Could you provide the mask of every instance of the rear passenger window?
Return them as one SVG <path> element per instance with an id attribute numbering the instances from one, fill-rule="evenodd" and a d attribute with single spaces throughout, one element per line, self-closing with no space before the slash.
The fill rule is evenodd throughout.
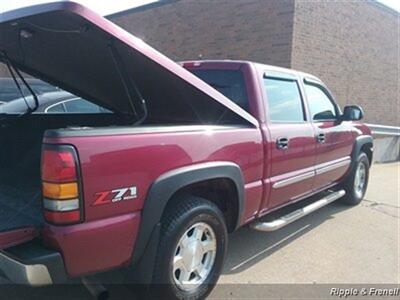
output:
<path id="1" fill-rule="evenodd" d="M 295 80 L 272 78 L 268 77 L 263 79 L 267 96 L 269 118 L 271 122 L 283 123 L 287 122 L 290 123 L 305 122 L 303 105 L 298 85 Z"/>
<path id="2" fill-rule="evenodd" d="M 307 97 L 308 104 L 310 109 L 311 116 L 313 121 L 326 120 L 330 120 L 335 119 L 337 115 L 335 106 L 334 105 L 326 93 L 319 87 L 315 85 L 305 83 L 305 90 Z"/>
<path id="3" fill-rule="evenodd" d="M 99 106 L 83 99 L 79 99 L 75 100 L 67 101 L 64 104 L 68 113 L 100 113 L 100 109 Z"/>

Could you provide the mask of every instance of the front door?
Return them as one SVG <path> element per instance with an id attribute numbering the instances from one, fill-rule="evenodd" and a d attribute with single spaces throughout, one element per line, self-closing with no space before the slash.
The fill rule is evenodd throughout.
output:
<path id="1" fill-rule="evenodd" d="M 315 136 L 313 126 L 307 119 L 304 107 L 304 103 L 301 95 L 297 76 L 284 74 L 277 74 L 274 72 L 273 76 L 266 75 L 264 79 L 265 97 L 269 135 L 267 139 L 266 152 L 269 153 L 266 163 L 266 168 L 267 180 L 269 183 L 269 193 L 268 201 L 264 201 L 263 212 L 283 205 L 288 202 L 294 201 L 311 192 L 314 177 L 315 149 Z"/>
<path id="2" fill-rule="evenodd" d="M 345 174 L 349 167 L 350 163 L 350 156 L 353 146 L 353 136 L 351 122 L 342 122 L 339 120 L 340 112 L 328 90 L 321 84 L 316 82 L 305 80 L 304 87 L 308 105 L 315 132 L 316 150 L 316 159 L 315 164 L 316 176 L 313 185 L 313 190 L 318 190 L 323 188 L 336 182 Z"/>

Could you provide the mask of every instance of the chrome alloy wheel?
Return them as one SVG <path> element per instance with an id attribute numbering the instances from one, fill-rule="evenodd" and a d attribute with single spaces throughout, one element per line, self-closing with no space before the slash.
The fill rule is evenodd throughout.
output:
<path id="1" fill-rule="evenodd" d="M 202 221 L 191 226 L 181 237 L 175 249 L 175 253 L 172 264 L 173 266 L 173 275 L 174 281 L 178 288 L 185 291 L 191 291 L 195 289 L 204 282 L 209 275 L 213 267 L 216 255 L 217 247 L 216 236 L 212 228 L 207 224 Z"/>
<path id="2" fill-rule="evenodd" d="M 366 173 L 366 168 L 365 164 L 361 162 L 357 167 L 357 168 L 354 181 L 354 189 L 355 193 L 358 198 L 362 198 L 364 191 L 366 183 L 367 176 Z"/>

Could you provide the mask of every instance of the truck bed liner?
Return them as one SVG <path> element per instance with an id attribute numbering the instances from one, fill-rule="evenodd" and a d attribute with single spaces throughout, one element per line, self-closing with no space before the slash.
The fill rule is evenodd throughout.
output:
<path id="1" fill-rule="evenodd" d="M 36 186 L 12 186 L 9 184 L 2 182 L 0 185 L 0 232 L 32 225 L 38 226 L 43 223 L 43 219 L 41 209 L 41 202 L 40 200 L 41 196 L 40 189 Z"/>

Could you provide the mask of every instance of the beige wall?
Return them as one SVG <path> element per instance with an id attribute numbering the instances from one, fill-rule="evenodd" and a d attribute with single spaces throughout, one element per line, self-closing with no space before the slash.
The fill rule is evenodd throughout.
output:
<path id="1" fill-rule="evenodd" d="M 353 1 L 349 2 L 303 1 L 296 1 L 292 56 L 292 68 L 311 73 L 321 78 L 329 87 L 342 107 L 347 104 L 359 104 L 364 108 L 367 122 L 374 123 L 400 126 L 399 113 L 399 15 L 379 4 Z"/>

